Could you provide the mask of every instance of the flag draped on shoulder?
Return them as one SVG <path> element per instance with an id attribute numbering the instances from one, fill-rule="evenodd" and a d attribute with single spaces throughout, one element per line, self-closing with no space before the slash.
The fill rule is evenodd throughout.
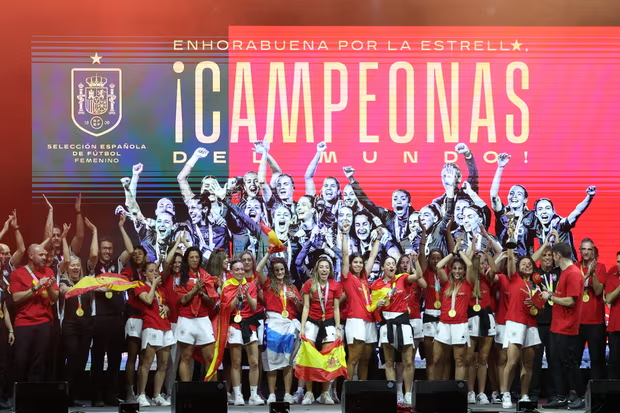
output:
<path id="1" fill-rule="evenodd" d="M 103 288 L 114 291 L 123 291 L 141 286 L 143 283 L 139 281 L 129 281 L 124 277 L 117 274 L 106 273 L 96 277 L 89 277 L 91 276 L 84 277 L 69 290 L 65 295 L 66 298 L 77 296 L 96 289 Z"/>
<path id="2" fill-rule="evenodd" d="M 223 284 L 220 299 L 220 309 L 218 314 L 215 319 L 213 324 L 215 328 L 215 339 L 216 337 L 213 359 L 207 371 L 204 381 L 210 381 L 217 371 L 222 362 L 226 345 L 230 323 L 231 305 L 237 294 L 239 285 L 245 285 L 247 281 L 244 277 L 243 281 L 239 281 L 234 278 L 230 278 Z"/>
<path id="3" fill-rule="evenodd" d="M 298 353 L 295 370 L 295 376 L 299 379 L 321 382 L 328 382 L 340 376 L 347 377 L 346 358 L 342 340 L 339 338 L 319 352 L 305 337 L 302 337 L 302 342 Z"/>

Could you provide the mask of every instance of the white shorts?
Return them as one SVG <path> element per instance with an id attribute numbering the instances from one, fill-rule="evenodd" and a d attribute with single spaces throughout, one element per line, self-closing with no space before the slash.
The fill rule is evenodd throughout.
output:
<path id="1" fill-rule="evenodd" d="M 346 320 L 345 333 L 347 344 L 353 344 L 355 340 L 358 340 L 367 343 L 377 343 L 377 329 L 375 323 L 356 318 L 350 318 Z"/>
<path id="2" fill-rule="evenodd" d="M 171 346 L 176 342 L 173 332 L 170 330 L 166 331 L 158 330 L 151 328 L 147 328 L 142 330 L 142 349 L 144 349 L 149 345 L 155 349 L 156 351 L 163 348 Z"/>
<path id="3" fill-rule="evenodd" d="M 265 326 L 265 322 L 264 318 L 259 320 L 259 325 L 257 328 L 257 332 L 256 332 L 258 340 L 258 345 L 263 347 L 264 343 Z"/>
<path id="4" fill-rule="evenodd" d="M 402 332 L 403 341 L 403 345 L 414 345 L 413 330 L 410 325 L 396 325 L 391 328 L 393 328 L 394 339 L 396 340 L 397 336 L 397 329 L 400 328 Z M 394 343 L 389 343 L 388 336 L 388 325 L 381 325 L 379 332 L 379 340 L 380 344 L 388 343 L 394 345 Z M 394 312 L 383 311 L 382 315 L 384 319 L 388 320 L 396 318 L 402 315 L 402 313 Z"/>
<path id="5" fill-rule="evenodd" d="M 438 321 L 433 322 L 423 322 L 423 335 L 426 337 L 430 337 L 435 338 L 438 332 Z M 424 313 L 435 317 L 439 317 L 441 312 L 440 310 L 434 309 L 424 309 Z"/>
<path id="6" fill-rule="evenodd" d="M 177 341 L 182 343 L 201 346 L 201 345 L 205 345 L 215 342 L 215 339 L 212 324 L 210 318 L 208 317 L 192 318 L 178 317 L 178 320 L 175 335 Z"/>
<path id="7" fill-rule="evenodd" d="M 244 343 L 241 330 L 236 328 L 232 326 L 229 326 L 228 337 L 228 344 L 235 344 L 244 345 L 247 343 Z M 249 344 L 258 341 L 257 331 L 252 331 L 250 338 Z"/>
<path id="8" fill-rule="evenodd" d="M 313 342 L 316 342 L 317 334 L 318 336 L 319 327 L 310 321 L 306 321 L 304 328 L 304 334 L 307 339 Z M 335 326 L 329 326 L 325 327 L 326 335 L 324 339 L 323 338 L 323 343 L 330 343 L 335 341 L 337 337 L 336 330 Z"/>
<path id="9" fill-rule="evenodd" d="M 411 327 L 412 325 L 413 330 L 413 334 L 414 340 L 423 339 L 424 335 L 423 328 L 422 319 L 409 319 Z"/>
<path id="10" fill-rule="evenodd" d="M 469 333 L 470 337 L 479 337 L 480 325 L 480 314 L 475 316 L 468 319 L 468 323 Z M 490 327 L 487 335 L 482 337 L 490 337 L 496 335 L 496 326 L 493 314 L 488 314 Z"/>
<path id="11" fill-rule="evenodd" d="M 497 324 L 496 327 L 495 343 L 503 345 L 505 337 L 505 330 L 506 326 L 505 325 Z"/>
<path id="12" fill-rule="evenodd" d="M 438 326 L 438 332 L 436 336 L 435 335 L 435 340 L 448 345 L 460 345 L 467 344 L 467 346 L 470 346 L 470 339 L 469 334 L 468 323 L 452 324 L 445 324 L 439 321 Z"/>
<path id="13" fill-rule="evenodd" d="M 125 337 L 132 337 L 140 339 L 142 336 L 143 320 L 139 318 L 128 318 L 126 322 L 125 329 Z"/>
<path id="14" fill-rule="evenodd" d="M 518 323 L 511 321 L 506 321 L 505 336 L 503 344 L 503 348 L 508 348 L 510 343 L 520 345 L 524 348 L 535 346 L 541 343 L 541 342 L 537 327 L 528 326 L 524 324 Z"/>

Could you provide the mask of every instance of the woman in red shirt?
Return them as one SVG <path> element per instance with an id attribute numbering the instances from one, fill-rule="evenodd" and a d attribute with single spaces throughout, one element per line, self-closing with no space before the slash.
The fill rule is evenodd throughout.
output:
<path id="1" fill-rule="evenodd" d="M 231 263 L 231 277 L 224 285 L 222 292 L 222 299 L 221 306 L 230 309 L 230 323 L 228 329 L 228 346 L 231 358 L 231 380 L 234 398 L 234 405 L 245 405 L 241 389 L 241 375 L 242 347 L 246 350 L 250 370 L 249 374 L 250 392 L 249 405 L 264 405 L 264 401 L 257 393 L 259 376 L 258 365 L 259 354 L 258 350 L 257 323 L 252 323 L 250 320 L 256 311 L 257 301 L 257 292 L 256 283 L 246 281 L 243 262 L 234 259 Z"/>
<path id="2" fill-rule="evenodd" d="M 395 350 L 400 351 L 404 366 L 403 377 L 405 390 L 404 403 L 410 405 L 412 396 L 411 389 L 413 378 L 414 337 L 412 328 L 409 319 L 407 297 L 410 292 L 411 284 L 417 281 L 421 274 L 396 274 L 397 263 L 393 257 L 387 256 L 383 261 L 381 267 L 384 275 L 372 284 L 373 298 L 372 308 L 380 311 L 381 318 L 379 336 L 379 340 L 385 355 L 386 376 L 387 380 L 396 380 L 395 363 Z"/>
<path id="3" fill-rule="evenodd" d="M 438 273 L 441 282 L 440 303 L 441 312 L 433 350 L 433 362 L 434 368 L 431 372 L 432 380 L 445 380 L 449 379 L 446 366 L 448 352 L 453 351 L 455 365 L 455 380 L 467 380 L 467 347 L 470 343 L 469 339 L 468 320 L 467 310 L 475 281 L 475 274 L 471 269 L 472 265 L 468 256 L 460 248 L 461 240 L 459 239 L 453 252 L 444 257 L 437 265 Z M 450 274 L 446 273 L 445 266 L 450 262 Z"/>
<path id="4" fill-rule="evenodd" d="M 189 247 L 185 253 L 181 265 L 180 276 L 175 283 L 175 290 L 178 302 L 178 320 L 175 334 L 180 355 L 179 374 L 180 381 L 191 381 L 194 349 L 199 349 L 205 362 L 206 367 L 210 365 L 214 355 L 215 338 L 212 323 L 209 316 L 213 309 L 215 301 L 219 296 L 215 290 L 217 280 L 200 267 L 202 260 L 202 255 L 199 247 Z"/>
<path id="5" fill-rule="evenodd" d="M 285 260 L 281 258 L 272 259 L 269 266 L 269 275 L 265 276 L 263 270 L 270 258 L 271 253 L 267 253 L 259 263 L 256 271 L 261 288 L 267 314 L 266 324 L 267 328 L 266 340 L 267 348 L 263 354 L 264 359 L 263 364 L 264 368 L 267 372 L 268 385 L 270 394 L 267 403 L 276 402 L 275 391 L 278 370 L 282 370 L 285 390 L 284 401 L 292 404 L 296 402 L 291 392 L 294 365 L 291 359 L 293 348 L 286 345 L 282 342 L 277 342 L 283 337 L 297 336 L 301 326 L 296 316 L 302 310 L 303 306 L 299 292 L 292 283 L 290 273 Z M 273 351 L 272 347 L 277 347 Z"/>
<path id="6" fill-rule="evenodd" d="M 154 376 L 153 400 L 157 406 L 171 406 L 169 402 L 161 395 L 161 391 L 166 373 L 170 354 L 170 347 L 176 342 L 172 332 L 169 317 L 170 310 L 167 304 L 165 288 L 161 285 L 161 276 L 156 263 L 147 263 L 146 268 L 146 283 L 135 289 L 135 296 L 144 304 L 143 311 L 142 351 L 139 368 L 139 395 L 137 399 L 140 407 L 149 407 L 151 403 L 146 399 L 145 390 L 151 365 L 157 355 L 157 369 Z"/>
<path id="7" fill-rule="evenodd" d="M 528 393 L 531 380 L 536 346 L 541 343 L 538 331 L 536 317 L 538 310 L 532 303 L 532 297 L 537 289 L 531 278 L 535 267 L 534 261 L 528 256 L 522 257 L 515 263 L 514 249 L 507 249 L 507 273 L 510 277 L 508 308 L 506 315 L 505 337 L 503 347 L 507 349 L 507 361 L 503 374 L 503 380 L 501 381 L 502 403 L 503 408 L 512 408 L 512 402 L 509 390 L 517 366 L 520 362 L 524 373 L 521 377 L 521 401 L 529 401 Z"/>
<path id="8" fill-rule="evenodd" d="M 493 259 L 483 251 L 476 251 L 472 259 L 472 270 L 475 274 L 475 283 L 468 310 L 468 322 L 471 345 L 468 349 L 467 354 L 470 366 L 468 378 L 468 402 L 485 405 L 490 403 L 485 393 L 487 374 L 487 365 L 496 330 L 492 307 L 492 287 L 497 271 Z M 476 397 L 474 390 L 477 377 L 479 393 Z"/>
<path id="9" fill-rule="evenodd" d="M 320 257 L 316 263 L 312 273 L 312 277 L 303 285 L 302 290 L 304 306 L 302 311 L 300 336 L 305 336 L 310 343 L 318 348 L 329 344 L 335 341 L 337 337 L 341 338 L 341 332 L 339 302 L 342 295 L 341 285 L 334 280 L 334 271 L 331 261 L 326 257 Z M 319 400 L 324 404 L 335 404 L 328 391 L 330 382 L 323 382 L 322 387 L 322 393 Z M 306 391 L 302 404 L 309 405 L 313 403 L 315 399 L 312 390 L 312 381 L 306 381 Z"/>

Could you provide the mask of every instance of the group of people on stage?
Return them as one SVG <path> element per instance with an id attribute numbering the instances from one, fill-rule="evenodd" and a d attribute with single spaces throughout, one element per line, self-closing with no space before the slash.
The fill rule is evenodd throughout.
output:
<path id="1" fill-rule="evenodd" d="M 132 177 L 121 179 L 126 204 L 117 208 L 119 230 L 123 240 L 122 254 L 109 236 L 101 236 L 95 223 L 82 216 L 81 197 L 76 201 L 76 235 L 69 241 L 70 225 L 55 226 L 50 202 L 44 241 L 25 248 L 15 210 L 3 227 L 0 238 L 12 230 L 17 247 L 13 255 L 6 244 L 0 244 L 3 275 L 0 285 L 0 368 L 15 372 L 10 381 L 39 381 L 48 378 L 50 369 L 63 365 L 75 405 L 77 384 L 90 354 L 93 406 L 117 405 L 122 351 L 127 351 L 125 399 L 137 400 L 141 406 L 168 406 L 174 380 L 192 381 L 195 361 L 204 364 L 203 374 L 228 382 L 230 404 L 245 405 L 241 386 L 244 349 L 249 367 L 250 406 L 276 401 L 277 371 L 283 370 L 284 401 L 311 405 L 315 400 L 312 381 L 298 380 L 297 392 L 292 389 L 297 345 L 301 336 L 319 349 L 340 339 L 346 344 L 348 380 L 365 380 L 378 347 L 387 380 L 397 380 L 399 400 L 411 405 L 416 351 L 426 359 L 426 378 L 467 380 L 469 403 L 512 405 L 511 387 L 516 370 L 520 376 L 520 401 L 537 395 L 544 351 L 553 378 L 548 408 L 579 408 L 584 405 L 580 365 L 585 343 L 589 348 L 592 378 L 606 377 L 606 336 L 610 336 L 609 378 L 620 378 L 620 262 L 607 272 L 591 239 L 582 239 L 576 252 L 571 230 L 595 197 L 596 187 L 587 187 L 585 199 L 566 217 L 558 215 L 550 198 L 540 198 L 528 209 L 528 192 L 521 184 L 509 188 L 506 206 L 499 197 L 501 178 L 511 156 L 501 153 L 490 190 L 490 208 L 478 192 L 478 174 L 473 154 L 464 143 L 454 149 L 464 157 L 469 173 L 466 182 L 457 163 L 445 163 L 440 174 L 445 193 L 416 211 L 409 191 L 400 188 L 392 193 L 392 209 L 377 206 L 365 192 L 352 167 L 342 169 L 348 182 L 343 188 L 336 177 L 325 178 L 318 193 L 313 179 L 326 144 L 321 142 L 304 175 L 306 194 L 295 200 L 295 179 L 281 170 L 265 142 L 258 142 L 253 149 L 262 158 L 257 172 L 250 172 L 221 186 L 215 176 L 204 176 L 199 194 L 193 192 L 187 180 L 195 164 L 209 152 L 199 147 L 177 176 L 189 220 L 181 221 L 172 198 L 160 198 L 153 218 L 146 218 L 138 202 L 137 187 L 143 165 L 134 165 Z M 124 291 L 103 287 L 79 295 L 64 297 L 82 278 L 111 275 L 138 282 L 135 288 Z M 324 381 L 317 401 L 326 404 L 338 402 L 337 386 Z M 6 404 L 10 374 L 0 374 L 1 409 Z M 87 230 L 93 235 L 85 264 L 80 254 Z M 157 359 L 151 400 L 145 395 L 150 370 Z M 276 248 L 270 245 L 265 229 L 273 229 L 283 246 Z M 262 372 L 266 373 L 269 392 L 266 401 L 259 392 Z M 126 232 L 127 220 L 132 222 L 138 243 Z M 495 235 L 487 233 L 494 215 Z M 491 397 L 485 392 L 488 378 L 492 389 Z M 607 325 L 604 306 L 611 308 Z"/>

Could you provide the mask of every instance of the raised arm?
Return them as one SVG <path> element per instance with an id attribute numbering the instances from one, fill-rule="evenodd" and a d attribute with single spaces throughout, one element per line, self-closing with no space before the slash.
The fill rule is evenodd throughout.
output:
<path id="1" fill-rule="evenodd" d="M 137 228 L 144 223 L 145 219 L 143 215 L 135 197 L 131 192 L 130 187 L 130 178 L 122 178 L 121 181 L 125 195 L 125 202 L 128 209 L 130 215 L 130 219 L 134 222 L 135 227 Z"/>
<path id="2" fill-rule="evenodd" d="M 349 255 L 349 233 L 351 224 L 347 222 L 343 226 L 343 231 L 341 239 L 342 262 L 341 271 L 341 276 L 346 279 L 350 270 Z"/>
<path id="3" fill-rule="evenodd" d="M 53 207 L 52 205 L 44 194 L 42 195 L 48 207 L 48 212 L 45 225 L 43 239 L 51 239 L 53 235 Z"/>
<path id="4" fill-rule="evenodd" d="M 547 238 L 543 244 L 533 253 L 531 257 L 534 262 L 536 263 L 540 261 L 544 252 L 546 248 L 550 247 L 552 242 L 556 242 L 559 238 L 558 233 L 556 229 L 553 229 L 551 233 Z"/>
<path id="5" fill-rule="evenodd" d="M 316 195 L 316 187 L 313 179 L 321 157 L 323 152 L 328 148 L 325 142 L 320 142 L 317 146 L 317 150 L 315 155 L 308 166 L 304 176 L 306 188 L 306 195 Z"/>
<path id="6" fill-rule="evenodd" d="M 267 264 L 268 260 L 270 259 L 271 253 L 269 250 L 262 258 L 257 265 L 256 272 L 258 275 L 259 282 L 262 286 L 266 281 L 267 277 L 264 273 L 264 269 Z"/>
<path id="7" fill-rule="evenodd" d="M 571 226 L 574 225 L 577 220 L 587 209 L 591 203 L 596 193 L 596 186 L 589 186 L 586 190 L 587 195 L 583 201 L 577 205 L 575 209 L 567 218 L 568 221 Z"/>
<path id="8" fill-rule="evenodd" d="M 507 252 L 507 277 L 511 279 L 512 275 L 516 273 L 516 263 L 513 249 L 508 249 Z"/>
<path id="9" fill-rule="evenodd" d="M 455 150 L 458 153 L 463 155 L 468 169 L 468 177 L 466 183 L 471 186 L 471 187 L 476 194 L 478 191 L 479 174 L 475 159 L 471 151 L 465 143 L 460 143 L 456 145 Z M 464 182 L 463 186 L 466 184 Z"/>
<path id="10" fill-rule="evenodd" d="M 12 218 L 10 226 L 14 231 L 15 238 L 16 242 L 16 249 L 12 256 L 10 260 L 10 264 L 14 267 L 18 267 L 22 260 L 26 250 L 24 241 L 21 233 L 19 227 L 17 217 L 17 211 L 13 210 Z"/>
<path id="11" fill-rule="evenodd" d="M 12 215 L 9 215 L 8 219 L 5 222 L 3 227 L 1 231 L 0 232 L 0 240 L 5 236 L 8 231 L 11 221 L 12 223 L 13 217 Z"/>
<path id="12" fill-rule="evenodd" d="M 79 255 L 84 239 L 84 220 L 82 215 L 81 206 L 82 196 L 80 192 L 75 202 L 76 218 L 76 234 L 71 242 L 71 250 L 75 255 Z"/>
<path id="13" fill-rule="evenodd" d="M 70 252 L 69 246 L 66 237 L 67 239 L 68 232 L 71 226 L 72 225 L 63 224 L 63 231 L 61 235 L 61 239 L 63 251 L 63 260 L 59 264 L 58 270 L 61 275 L 66 272 L 68 268 L 71 257 Z"/>
<path id="14" fill-rule="evenodd" d="M 376 238 L 371 249 L 368 259 L 365 266 L 366 274 L 371 274 L 376 258 L 378 255 L 381 243 L 382 236 L 387 230 L 382 227 L 378 227 L 376 230 Z"/>
<path id="15" fill-rule="evenodd" d="M 143 164 L 139 163 L 133 166 L 132 171 L 132 177 L 129 185 L 129 189 L 134 198 L 138 197 L 137 196 L 137 186 L 141 172 L 143 171 Z"/>
<path id="16" fill-rule="evenodd" d="M 147 305 L 152 305 L 155 295 L 157 286 L 161 283 L 161 278 L 159 275 L 154 278 L 150 289 L 148 293 L 144 292 L 140 293 L 138 297 L 139 297 L 141 301 Z"/>
<path id="17" fill-rule="evenodd" d="M 175 241 L 170 248 L 166 256 L 165 262 L 163 267 L 162 278 L 164 279 L 170 276 L 172 263 L 174 259 L 175 255 L 182 240 L 185 240 L 186 236 L 185 230 L 177 233 Z"/>
<path id="18" fill-rule="evenodd" d="M 350 183 L 353 190 L 360 204 L 364 206 L 371 214 L 380 218 L 383 222 L 387 213 L 387 209 L 382 207 L 378 206 L 372 202 L 368 196 L 361 187 L 358 181 L 354 178 L 355 169 L 350 166 L 345 166 L 343 170 Z"/>
<path id="19" fill-rule="evenodd" d="M 478 268 L 473 268 L 471 259 L 470 258 L 467 254 L 462 251 L 459 251 L 459 255 L 466 265 L 466 278 L 468 282 L 472 285 L 474 285 L 477 279 L 478 275 Z"/>
<path id="20" fill-rule="evenodd" d="M 505 167 L 508 163 L 510 159 L 510 155 L 505 153 L 501 153 L 498 157 L 497 165 L 497 169 L 494 177 L 490 191 L 491 204 L 492 208 L 496 213 L 502 210 L 503 206 L 499 196 L 499 190 L 501 182 L 501 178 Z"/>
<path id="21" fill-rule="evenodd" d="M 186 163 L 178 175 L 177 178 L 184 201 L 187 202 L 195 197 L 190 187 L 188 182 L 188 178 L 193 168 L 198 160 L 207 156 L 209 152 L 206 148 L 198 148 Z"/>
<path id="22" fill-rule="evenodd" d="M 94 268 L 97 262 L 99 250 L 98 245 L 98 236 L 97 227 L 87 218 L 85 218 L 85 223 L 86 227 L 90 230 L 92 234 L 92 238 L 89 253 L 88 265 L 87 268 Z"/>
<path id="23" fill-rule="evenodd" d="M 266 202 L 270 200 L 272 196 L 272 190 L 269 184 L 267 184 L 266 173 L 268 158 L 269 157 L 268 152 L 270 146 L 268 142 L 263 141 L 259 141 L 254 143 L 254 148 L 252 148 L 253 151 L 261 155 L 261 160 L 259 165 L 258 174 L 258 181 L 261 186 L 262 190 L 263 200 Z"/>
<path id="24" fill-rule="evenodd" d="M 124 214 L 120 214 L 119 221 L 119 227 L 125 246 L 125 250 L 120 255 L 119 259 L 123 266 L 128 262 L 134 250 L 132 242 L 130 238 L 126 232 L 124 226 L 126 220 L 126 216 Z"/>
<path id="25" fill-rule="evenodd" d="M 454 257 L 454 254 L 451 252 L 438 262 L 437 267 L 437 274 L 441 282 L 447 282 L 449 278 L 445 270 L 445 268 L 448 264 Z"/>

